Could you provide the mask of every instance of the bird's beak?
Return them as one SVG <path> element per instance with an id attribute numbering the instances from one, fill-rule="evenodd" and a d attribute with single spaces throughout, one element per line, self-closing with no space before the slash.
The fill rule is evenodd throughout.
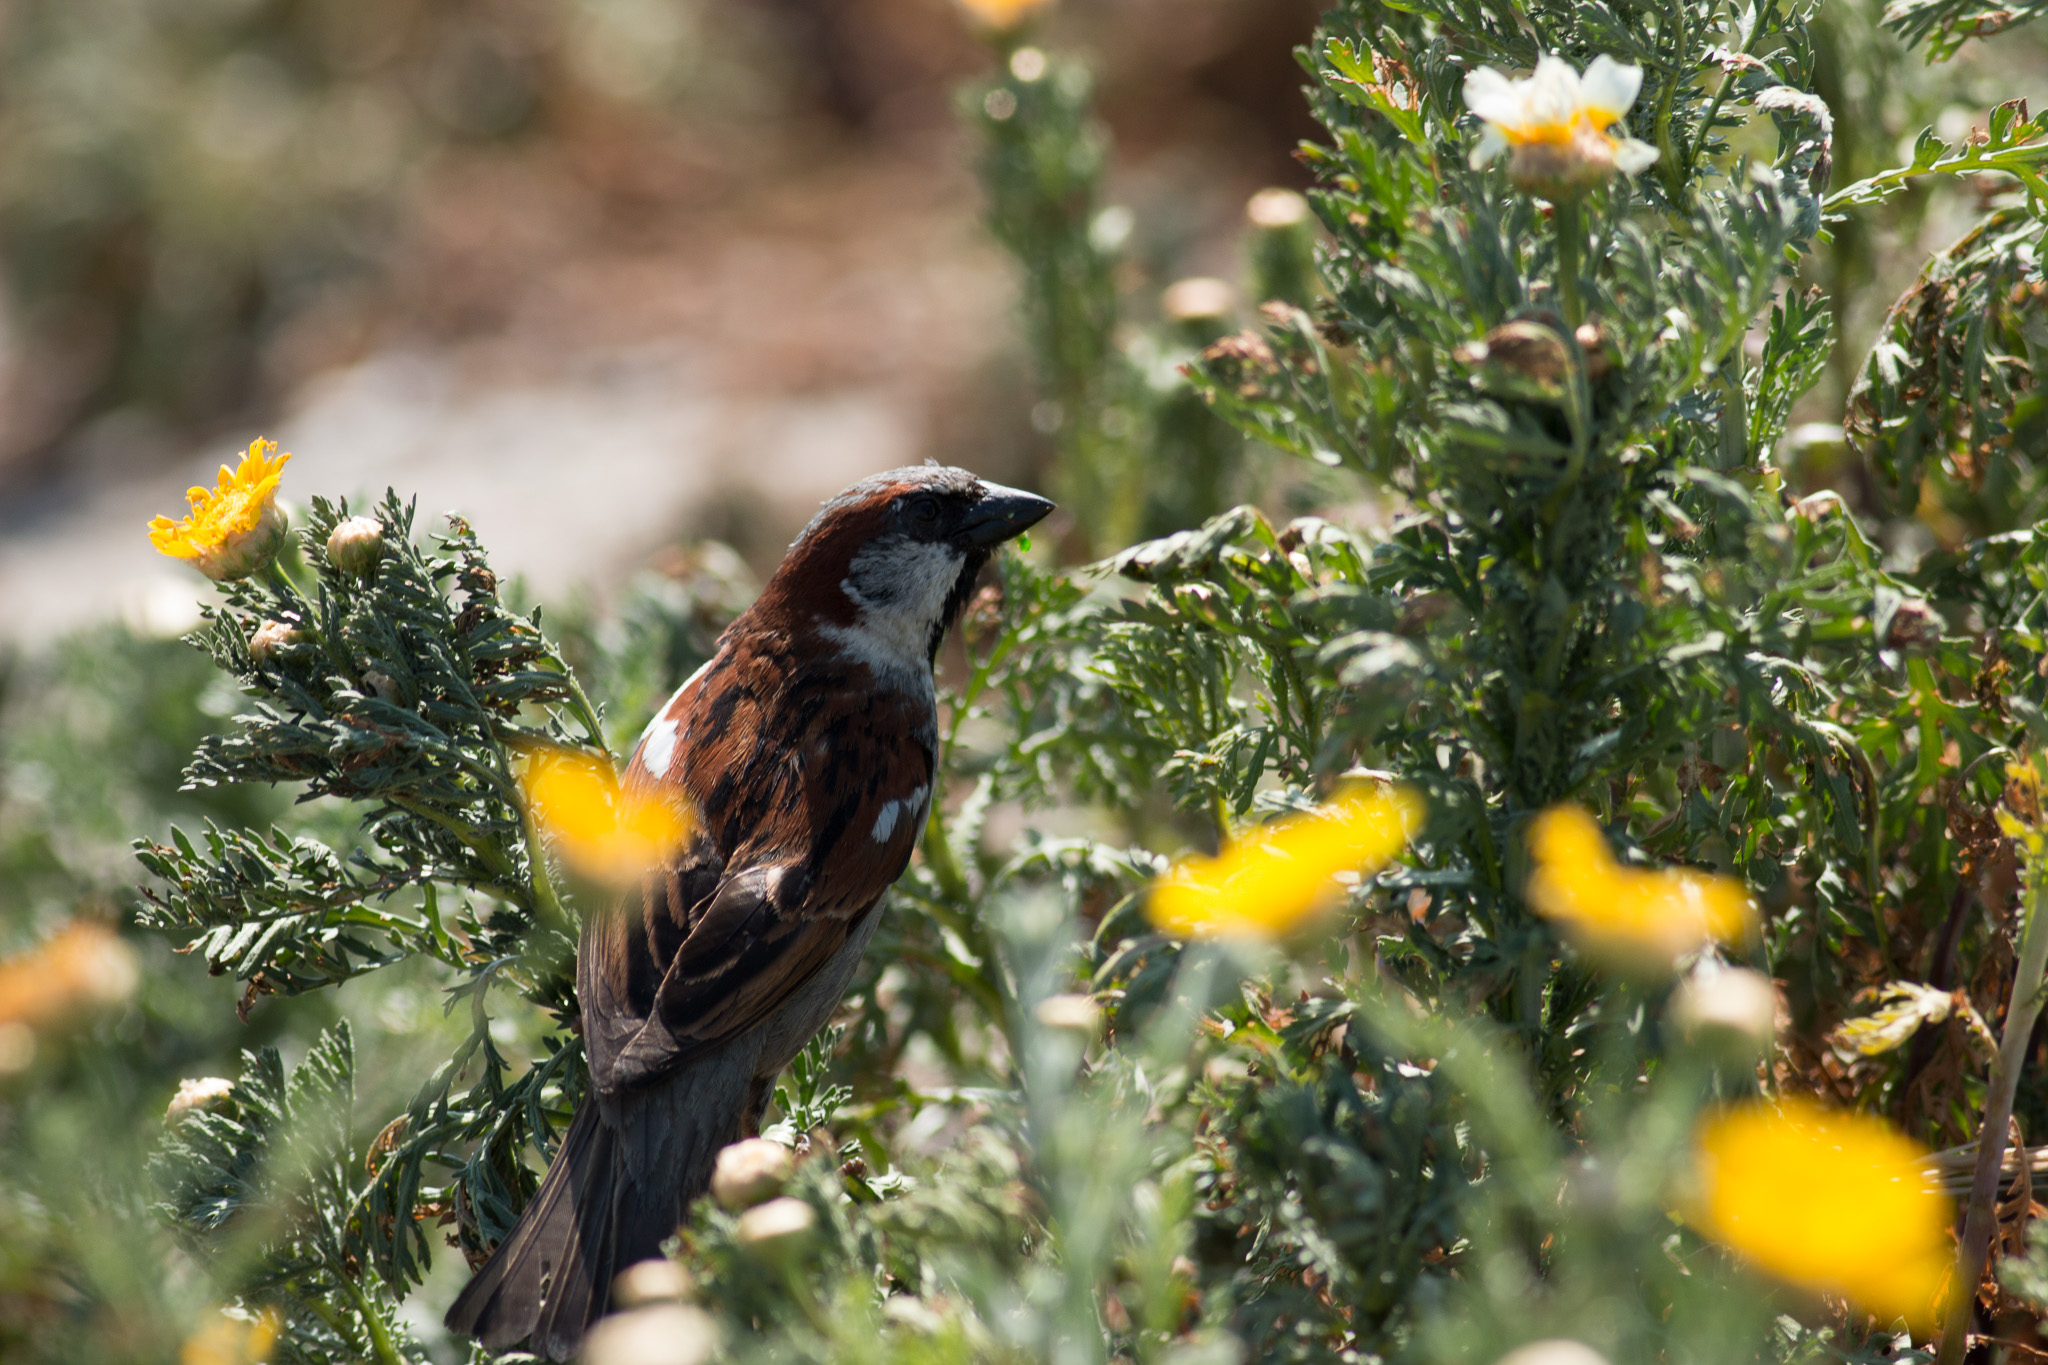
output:
<path id="1" fill-rule="evenodd" d="M 958 533 L 958 539 L 971 549 L 988 549 L 1021 533 L 1037 523 L 1054 510 L 1055 504 L 1035 494 L 983 481 L 984 496 L 972 505 Z"/>

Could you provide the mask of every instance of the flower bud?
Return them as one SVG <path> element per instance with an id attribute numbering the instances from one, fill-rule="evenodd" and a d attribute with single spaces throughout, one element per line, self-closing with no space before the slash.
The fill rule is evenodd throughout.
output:
<path id="1" fill-rule="evenodd" d="M 692 1277 L 684 1267 L 664 1257 L 655 1257 L 632 1264 L 613 1281 L 612 1302 L 616 1309 L 634 1308 L 661 1303 L 676 1302 L 687 1298 L 693 1289 Z"/>
<path id="2" fill-rule="evenodd" d="M 1738 1066 L 1753 1065 L 1774 1039 L 1777 1002 L 1775 986 L 1767 976 L 1750 968 L 1714 968 L 1690 975 L 1673 993 L 1668 1017 L 1685 1041 L 1716 1058 Z"/>
<path id="3" fill-rule="evenodd" d="M 327 540 L 326 551 L 329 561 L 341 572 L 364 578 L 368 577 L 382 555 L 384 528 L 381 522 L 367 516 L 353 516 L 337 524 Z"/>
<path id="4" fill-rule="evenodd" d="M 1610 1365 L 1605 1357 L 1591 1347 L 1577 1340 L 1560 1338 L 1535 1341 L 1516 1348 L 1500 1358 L 1496 1365 Z"/>
<path id="5" fill-rule="evenodd" d="M 769 1139 L 753 1138 L 727 1145 L 718 1155 L 711 1183 L 712 1196 L 725 1209 L 737 1211 L 758 1205 L 780 1194 L 793 1173 L 795 1161 L 789 1149 Z"/>
<path id="6" fill-rule="evenodd" d="M 192 1111 L 212 1111 L 230 1098 L 234 1083 L 220 1076 L 182 1080 L 165 1113 L 165 1124 L 173 1124 Z"/>
<path id="7" fill-rule="evenodd" d="M 1597 321 L 1590 321 L 1577 326 L 1573 335 L 1583 354 L 1586 377 L 1590 383 L 1598 383 L 1613 371 L 1614 348 L 1604 327 Z"/>
<path id="8" fill-rule="evenodd" d="M 1182 279 L 1168 287 L 1162 295 L 1162 310 L 1167 320 L 1197 344 L 1206 345 L 1226 333 L 1234 304 L 1234 292 L 1229 284 L 1220 279 L 1205 277 Z"/>
<path id="9" fill-rule="evenodd" d="M 1065 1030 L 1091 1036 L 1100 1024 L 1101 1009 L 1090 995 L 1075 993 L 1049 995 L 1039 1002 L 1034 1011 L 1038 1023 L 1047 1028 Z"/>
<path id="10" fill-rule="evenodd" d="M 1795 515 L 1807 521 L 1817 523 L 1827 516 L 1844 510 L 1843 498 L 1833 490 L 1823 489 L 1800 498 L 1791 507 Z"/>
<path id="11" fill-rule="evenodd" d="M 674 1303 L 664 1303 L 614 1314 L 598 1321 L 586 1335 L 580 1358 L 584 1365 L 705 1365 L 714 1358 L 719 1344 L 715 1321 L 701 1309 Z"/>
<path id="12" fill-rule="evenodd" d="M 772 1262 L 784 1262 L 801 1252 L 811 1241 L 815 1232 L 816 1214 L 811 1205 L 800 1199 L 782 1196 L 750 1208 L 739 1218 L 736 1239 L 763 1259 Z"/>
<path id="13" fill-rule="evenodd" d="M 1564 339 L 1555 328 L 1533 319 L 1513 319 L 1490 330 L 1481 341 L 1460 347 L 1455 358 L 1480 367 L 1478 379 L 1483 388 L 1500 396 L 1548 402 L 1561 401 L 1572 361 Z"/>
<path id="14" fill-rule="evenodd" d="M 263 507 L 254 525 L 247 531 L 227 536 L 221 543 L 195 561 L 203 574 L 218 582 L 235 581 L 252 575 L 271 565 L 283 546 L 288 526 L 286 515 L 273 503 Z"/>
<path id="15" fill-rule="evenodd" d="M 1280 299 L 1297 306 L 1308 306 L 1317 294 L 1314 217 L 1308 200 L 1293 190 L 1270 187 L 1253 195 L 1246 207 L 1246 217 L 1252 229 L 1248 245 L 1250 274 L 1257 299 L 1264 300 Z"/>
<path id="16" fill-rule="evenodd" d="M 266 662 L 281 648 L 305 639 L 303 633 L 278 621 L 264 621 L 251 637 L 248 648 L 251 659 L 258 663 Z"/>

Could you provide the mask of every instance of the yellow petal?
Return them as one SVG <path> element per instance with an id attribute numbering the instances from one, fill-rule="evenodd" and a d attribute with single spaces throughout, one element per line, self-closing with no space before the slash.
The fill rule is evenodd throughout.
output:
<path id="1" fill-rule="evenodd" d="M 1401 791 L 1350 795 L 1310 813 L 1281 820 L 1252 831 L 1212 858 L 1198 855 L 1185 859 L 1152 889 L 1147 908 L 1151 918 L 1165 932 L 1183 937 L 1224 937 L 1242 934 L 1273 939 L 1286 937 L 1342 895 L 1336 874 L 1352 870 L 1370 876 L 1399 853 L 1422 824 L 1423 806 L 1417 794 Z"/>
<path id="2" fill-rule="evenodd" d="M 221 465 L 216 488 L 194 487 L 187 490 L 188 514 L 180 523 L 161 516 L 151 520 L 148 530 L 152 545 L 164 555 L 194 562 L 205 574 L 219 581 L 242 577 L 268 564 L 282 545 L 285 522 L 273 503 L 284 464 L 292 457 L 288 454 L 271 458 L 277 443 L 257 439 L 235 469 Z"/>
<path id="3" fill-rule="evenodd" d="M 1689 1218 L 1700 1230 L 1774 1276 L 1809 1290 L 1841 1294 L 1884 1319 L 1902 1318 L 1917 1331 L 1931 1328 L 1941 1320 L 1952 1264 L 1952 1203 L 1924 1175 L 1925 1149 L 1875 1117 L 1826 1110 L 1809 1100 L 1788 1097 L 1775 1108 L 1754 1104 L 1721 1111 L 1703 1122 L 1697 1140 L 1699 1191 Z"/>
<path id="4" fill-rule="evenodd" d="M 1754 934 L 1758 915 L 1745 889 L 1733 879 L 1689 868 L 1643 869 L 1618 864 L 1593 816 L 1573 805 L 1547 809 L 1531 823 L 1528 839 L 1535 865 L 1523 893 L 1536 912 L 1559 924 L 1590 952 L 1619 967 L 1667 970 L 1678 956 L 1705 946 L 1708 942 L 1739 943 Z"/>
<path id="5" fill-rule="evenodd" d="M 625 886 L 673 860 L 687 839 L 692 824 L 688 812 L 671 796 L 624 791 L 608 761 L 559 750 L 537 749 L 530 754 L 521 785 L 530 814 L 564 861 L 579 874 L 610 885 Z"/>

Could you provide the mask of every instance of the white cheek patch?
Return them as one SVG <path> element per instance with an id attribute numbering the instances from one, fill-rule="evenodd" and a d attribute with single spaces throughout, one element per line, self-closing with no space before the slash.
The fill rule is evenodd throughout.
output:
<path id="1" fill-rule="evenodd" d="M 964 564 L 964 555 L 947 545 L 915 542 L 893 535 L 868 546 L 856 555 L 840 588 L 859 611 L 852 627 L 825 627 L 823 633 L 841 647 L 842 653 L 863 663 L 891 684 L 919 694 L 930 691 L 930 652 L 933 639 L 943 623 L 945 605 Z"/>
<path id="2" fill-rule="evenodd" d="M 889 842 L 900 820 L 917 821 L 922 817 L 929 790 L 921 788 L 911 795 L 885 804 L 877 816 L 872 832 L 872 839 L 879 844 Z"/>
<path id="3" fill-rule="evenodd" d="M 640 758 L 646 770 L 655 777 L 664 777 L 672 760 L 678 734 L 678 722 L 664 717 L 657 717 L 648 727 L 640 743 Z"/>

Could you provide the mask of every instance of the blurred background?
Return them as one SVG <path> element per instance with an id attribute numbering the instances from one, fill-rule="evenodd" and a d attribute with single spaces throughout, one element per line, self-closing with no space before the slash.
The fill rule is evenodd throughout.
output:
<path id="1" fill-rule="evenodd" d="M 955 91 L 999 60 L 953 0 L 0 0 L 0 1360 L 170 1360 L 208 1292 L 195 1266 L 166 1275 L 138 1174 L 181 1078 L 234 1074 L 238 1050 L 278 1042 L 291 1062 L 318 1028 L 345 1011 L 359 1030 L 364 1113 L 396 1111 L 448 1038 L 434 981 L 396 969 L 358 991 L 271 1002 L 240 1020 L 237 989 L 129 924 L 139 874 L 128 841 L 208 819 L 250 826 L 281 817 L 346 847 L 352 811 L 291 808 L 289 792 L 176 790 L 192 745 L 243 700 L 203 657 L 178 642 L 209 584 L 151 551 L 142 528 L 260 433 L 293 452 L 284 495 L 418 493 L 423 517 L 458 508 L 558 628 L 601 649 L 602 625 L 656 585 L 713 631 L 825 495 L 872 471 L 932 457 L 1047 488 L 1059 425 L 1036 386 L 1014 261 L 984 230 L 977 138 Z M 1318 0 L 1067 0 L 1036 36 L 1090 63 L 1111 148 L 1101 199 L 1130 210 L 1114 286 L 1129 328 L 1157 324 L 1166 287 L 1192 276 L 1243 282 L 1245 203 L 1264 186 L 1306 187 L 1292 149 L 1312 133 L 1293 49 L 1313 31 Z M 2013 93 L 2048 96 L 2040 24 L 1928 69 L 1877 32 L 1875 0 L 1826 0 L 1817 18 L 1822 92 L 1836 113 L 1835 185 L 1895 164 L 1923 125 L 1959 140 Z M 1805 269 L 1833 297 L 1842 342 L 1784 457 L 1798 487 L 1857 486 L 1839 431 L 1844 398 L 1885 311 L 1923 261 L 1975 216 L 1972 186 L 1902 194 L 1880 217 L 1846 222 Z M 1243 290 L 1209 319 L 1219 331 L 1258 302 Z M 1910 519 L 1881 532 L 1900 543 L 1934 534 Z M 453 1286 L 415 1298 L 427 1323 Z"/>
<path id="2" fill-rule="evenodd" d="M 33 644 L 112 615 L 157 631 L 185 624 L 198 584 L 149 552 L 136 528 L 260 431 L 297 455 L 286 487 L 349 494 L 416 489 L 428 513 L 459 506 L 537 592 L 608 586 L 677 535 L 717 535 L 765 568 L 820 498 L 867 472 L 933 457 L 1023 478 L 1039 455 L 1007 261 L 982 232 L 969 140 L 954 114 L 953 89 L 991 59 L 951 0 L 30 0 L 0 8 L 0 641 Z M 1313 29 L 1315 0 L 1099 0 L 1059 16 L 1058 39 L 1093 55 L 1118 156 L 1110 190 L 1145 225 L 1131 261 L 1158 279 L 1229 270 L 1244 198 L 1262 185 L 1303 181 L 1289 153 L 1311 130 L 1291 49 Z"/>

